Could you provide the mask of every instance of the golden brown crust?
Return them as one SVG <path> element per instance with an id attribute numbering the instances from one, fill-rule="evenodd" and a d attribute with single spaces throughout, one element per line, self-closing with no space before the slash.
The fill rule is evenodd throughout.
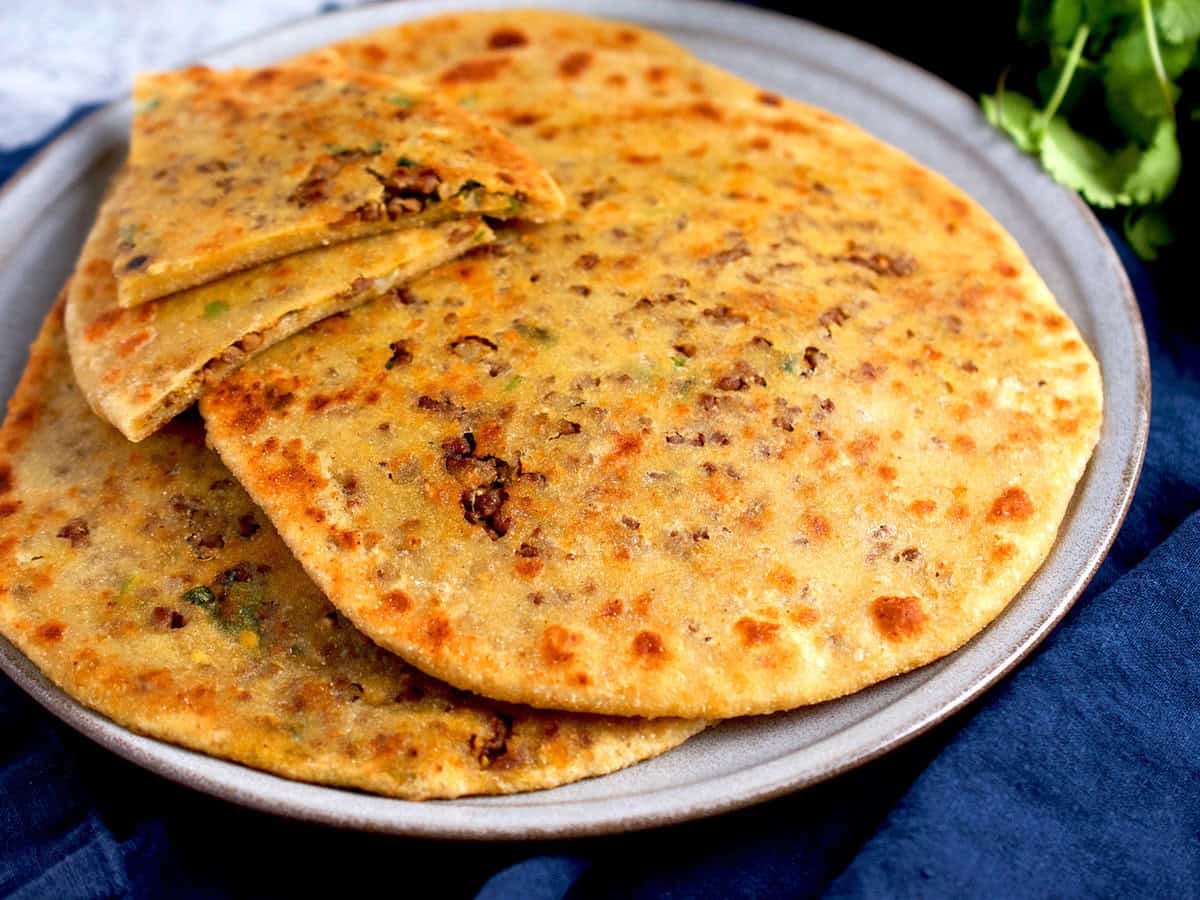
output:
<path id="1" fill-rule="evenodd" d="M 645 54 L 667 59 L 686 59 L 688 52 L 659 33 L 631 24 L 560 11 L 522 8 L 446 13 L 386 27 L 333 45 L 344 63 L 355 68 L 387 74 L 423 72 L 444 67 L 451 78 L 468 76 L 479 68 L 470 64 L 456 70 L 454 64 L 483 54 L 522 53 L 555 54 L 563 59 L 587 50 L 604 50 L 616 53 Z M 329 51 L 325 48 L 299 58 L 297 62 L 326 61 Z"/>
<path id="2" fill-rule="evenodd" d="M 347 69 L 330 59 L 258 69 L 215 71 L 199 67 L 137 78 L 129 174 L 114 200 L 118 235 L 112 254 L 120 306 L 131 306 L 302 250 L 465 215 L 521 216 L 538 222 L 559 216 L 563 200 L 552 180 L 515 145 L 456 106 L 440 101 L 420 85 Z"/>
<path id="3" fill-rule="evenodd" d="M 104 202 L 67 290 L 66 331 L 76 377 L 91 408 L 134 441 L 142 440 L 194 402 L 204 388 L 229 374 L 248 358 L 318 320 L 398 288 L 414 276 L 493 239 L 492 231 L 479 218 L 471 217 L 349 241 L 334 247 L 310 250 L 133 308 L 119 307 L 111 260 L 118 228 L 115 204 Z"/>
<path id="4" fill-rule="evenodd" d="M 204 444 L 199 420 L 185 416 L 136 446 L 90 414 L 71 377 L 59 304 L 43 328 L 0 434 L 0 632 L 31 658 L 51 680 L 86 705 L 136 731 L 293 778 L 349 786 L 409 799 L 520 791 L 552 786 L 618 768 L 667 750 L 702 728 L 701 723 L 610 719 L 539 712 L 475 698 L 427 678 L 369 642 L 336 613 L 288 553 L 272 527 Z"/>
<path id="5" fill-rule="evenodd" d="M 538 705 L 619 713 L 727 716 L 788 708 L 842 695 L 957 649 L 995 617 L 1044 559 L 1099 432 L 1101 391 L 1097 363 L 1015 243 L 984 210 L 943 179 L 839 118 L 762 91 L 695 61 L 571 49 L 555 54 L 514 51 L 457 61 L 428 77 L 452 96 L 469 90 L 474 104 L 552 171 L 571 201 L 566 220 L 499 241 L 488 258 L 450 263 L 412 284 L 413 305 L 371 304 L 270 351 L 202 401 L 212 444 L 273 519 L 308 572 L 364 631 L 427 671 L 479 692 Z M 381 335 L 405 335 L 407 361 L 362 402 L 388 357 Z M 275 411 L 264 401 L 284 385 L 297 402 Z M 469 86 L 445 76 L 470 70 Z M 342 48 L 348 59 L 370 36 Z"/>

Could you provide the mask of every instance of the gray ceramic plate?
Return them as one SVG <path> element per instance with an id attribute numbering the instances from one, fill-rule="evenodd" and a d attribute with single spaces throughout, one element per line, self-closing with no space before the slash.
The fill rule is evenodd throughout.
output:
<path id="1" fill-rule="evenodd" d="M 1135 487 L 1148 431 L 1149 373 L 1144 334 L 1131 290 L 1114 252 L 1089 211 L 984 123 L 972 101 L 931 76 L 872 47 L 795 20 L 742 7 L 678 0 L 542 0 L 543 4 L 640 22 L 666 33 L 704 57 L 768 88 L 839 112 L 949 177 L 986 206 L 1014 234 L 1094 349 L 1105 374 L 1105 419 L 1099 447 L 1077 492 L 1056 546 L 1042 569 L 1001 616 L 965 648 L 932 665 L 843 699 L 787 714 L 724 723 L 669 754 L 612 775 L 551 790 L 509 797 L 411 803 L 290 781 L 135 735 L 83 708 L 48 683 L 22 655 L 0 639 L 0 666 L 50 711 L 104 746 L 164 776 L 248 806 L 329 824 L 413 835 L 465 838 L 568 836 L 627 830 L 710 815 L 801 788 L 878 756 L 941 720 L 992 685 L 1033 648 L 1062 617 L 1097 567 L 1115 535 Z M 14 178 L 0 198 L 0 396 L 8 397 L 25 363 L 25 349 L 71 267 L 107 176 L 123 149 L 131 106 L 127 100 L 100 110 L 56 141 Z M 428 0 L 368 8 L 311 19 L 251 40 L 205 59 L 214 65 L 261 64 L 386 24 L 473 4 Z"/>

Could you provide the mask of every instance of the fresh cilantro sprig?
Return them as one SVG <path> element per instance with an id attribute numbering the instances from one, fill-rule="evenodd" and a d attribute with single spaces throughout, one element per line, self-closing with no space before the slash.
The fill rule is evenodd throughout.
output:
<path id="1" fill-rule="evenodd" d="M 1194 91 L 1185 96 L 1179 83 L 1190 70 L 1200 70 L 1200 0 L 1022 0 L 1017 32 L 1024 43 L 1047 50 L 1049 64 L 1033 82 L 1038 99 L 1008 89 L 1003 76 L 995 94 L 980 98 L 987 120 L 1007 133 L 1020 148 L 1036 156 L 1052 178 L 1080 193 L 1093 206 L 1104 209 L 1125 208 L 1124 229 L 1127 238 L 1142 258 L 1153 259 L 1174 237 L 1165 202 L 1175 188 L 1182 166 L 1178 122 L 1200 118 Z"/>

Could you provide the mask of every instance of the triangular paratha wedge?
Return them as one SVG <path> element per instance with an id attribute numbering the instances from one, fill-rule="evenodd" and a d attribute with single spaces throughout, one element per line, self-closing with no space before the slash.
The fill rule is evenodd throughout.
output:
<path id="1" fill-rule="evenodd" d="M 110 197 L 102 206 L 67 291 L 66 328 L 75 374 L 91 408 L 133 441 L 144 439 L 192 403 L 206 386 L 229 374 L 248 358 L 318 320 L 400 287 L 417 274 L 492 240 L 493 234 L 480 217 L 470 217 L 363 238 L 295 254 L 132 308 L 120 308 L 110 260 L 118 228 L 115 203 Z"/>
<path id="2" fill-rule="evenodd" d="M 508 52 L 492 66 L 457 60 L 429 79 L 494 121 L 550 169 L 571 201 L 565 220 L 502 237 L 485 257 L 441 267 L 410 284 L 411 306 L 367 304 L 271 350 L 202 398 L 210 442 L 271 518 L 310 575 L 363 631 L 423 669 L 463 688 L 541 706 L 650 715 L 729 716 L 790 708 L 852 692 L 956 650 L 995 618 L 1045 559 L 1100 431 L 1102 392 L 1097 361 L 1017 244 L 981 206 L 943 178 L 845 120 L 738 80 L 698 62 L 595 51 L 563 68 L 566 54 Z M 402 334 L 412 355 L 369 404 L 359 403 Z M 479 76 L 468 85 L 445 77 L 468 66 Z M 269 398 L 285 389 L 292 401 L 274 409 Z"/>
<path id="3" fill-rule="evenodd" d="M 141 444 L 133 445 L 89 411 L 71 376 L 59 304 L 43 327 L 0 434 L 0 632 L 73 698 L 135 731 L 292 778 L 347 786 L 408 799 L 503 793 L 548 787 L 610 771 L 668 750 L 702 728 L 701 723 L 674 720 L 642 721 L 541 712 L 475 698 L 427 678 L 367 640 L 333 609 L 293 559 L 270 525 L 208 448 L 198 418 L 185 415 Z"/>
<path id="4" fill-rule="evenodd" d="M 418 84 L 317 62 L 261 69 L 218 71 L 198 67 L 137 78 L 128 176 L 115 196 L 118 223 L 113 262 L 120 306 L 136 305 L 295 252 L 363 236 L 431 224 L 456 216 L 479 215 L 545 221 L 562 214 L 562 197 L 547 173 L 511 142 L 457 106 L 440 100 Z"/>

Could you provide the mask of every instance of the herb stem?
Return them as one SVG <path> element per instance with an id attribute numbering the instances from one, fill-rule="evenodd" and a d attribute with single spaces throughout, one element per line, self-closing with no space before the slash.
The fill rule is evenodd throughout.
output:
<path id="1" fill-rule="evenodd" d="M 1044 129 L 1055 114 L 1065 96 L 1078 65 L 1090 30 L 1087 25 L 1080 25 L 1075 35 L 1063 68 L 1051 97 L 1040 117 L 1039 129 Z"/>
<path id="2" fill-rule="evenodd" d="M 1006 82 L 1011 67 L 1006 66 L 1001 73 L 998 80 L 996 92 L 996 105 L 998 120 L 997 124 L 1003 130 L 1007 130 L 1005 126 L 1005 90 Z"/>
<path id="3" fill-rule="evenodd" d="M 1140 4 L 1143 26 L 1146 33 L 1148 47 L 1158 82 L 1169 110 L 1174 110 L 1174 100 L 1161 55 L 1157 37 L 1156 27 L 1153 19 L 1150 0 L 1141 0 Z"/>

